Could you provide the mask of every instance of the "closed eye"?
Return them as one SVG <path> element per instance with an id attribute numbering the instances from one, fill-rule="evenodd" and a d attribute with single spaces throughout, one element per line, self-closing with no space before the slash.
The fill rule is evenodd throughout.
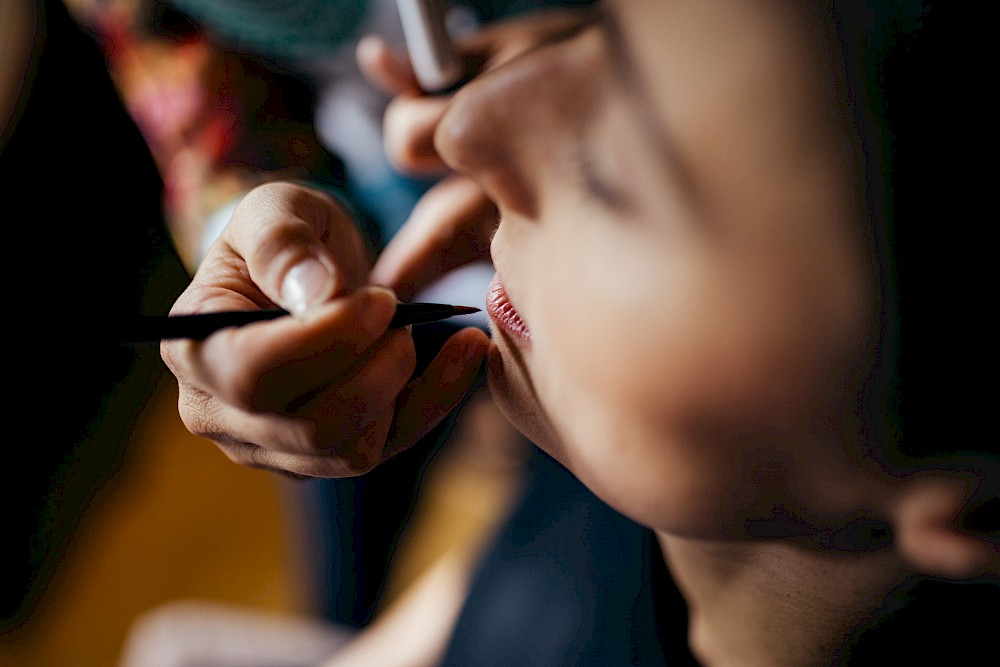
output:
<path id="1" fill-rule="evenodd" d="M 590 195 L 610 211 L 617 213 L 623 213 L 632 208 L 633 202 L 623 191 L 602 174 L 588 148 L 588 141 L 580 139 L 577 143 L 577 149 L 575 157 L 576 168 L 579 175 L 582 188 Z"/>

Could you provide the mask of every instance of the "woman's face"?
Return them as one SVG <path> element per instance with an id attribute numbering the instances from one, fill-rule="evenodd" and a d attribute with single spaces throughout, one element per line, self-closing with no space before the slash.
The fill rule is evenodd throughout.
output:
<path id="1" fill-rule="evenodd" d="M 782 532 L 783 519 L 820 523 L 843 511 L 845 489 L 860 485 L 858 399 L 871 362 L 877 300 L 864 228 L 855 154 L 827 37 L 814 17 L 785 3 L 733 1 L 670 2 L 630 0 L 609 5 L 607 15 L 572 37 L 528 54 L 478 78 L 457 94 L 437 133 L 437 146 L 451 166 L 476 178 L 502 211 L 491 252 L 498 273 L 487 303 L 494 325 L 490 386 L 506 415 L 530 438 L 561 461 L 604 500 L 641 523 L 682 535 L 723 537 Z"/>

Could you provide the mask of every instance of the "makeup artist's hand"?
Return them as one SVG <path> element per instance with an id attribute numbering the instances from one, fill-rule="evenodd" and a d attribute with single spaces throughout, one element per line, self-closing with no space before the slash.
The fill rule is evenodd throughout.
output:
<path id="1" fill-rule="evenodd" d="M 386 329 L 397 305 L 395 296 L 385 288 L 364 285 L 370 262 L 350 214 L 328 195 L 300 185 L 276 182 L 257 187 L 242 200 L 228 226 L 203 260 L 192 282 L 175 303 L 172 314 L 282 307 L 296 315 L 219 331 L 203 341 L 172 341 L 161 344 L 162 357 L 179 382 L 179 413 L 188 430 L 215 442 L 234 462 L 307 476 L 342 477 L 363 473 L 415 442 L 444 418 L 471 386 L 488 344 L 484 332 L 469 328 L 453 335 L 421 376 L 411 379 L 415 364 L 414 343 L 407 329 Z"/>
<path id="2" fill-rule="evenodd" d="M 398 54 L 378 36 L 367 36 L 359 42 L 356 55 L 359 67 L 371 83 L 393 97 L 387 109 L 383 122 L 385 150 L 391 164 L 404 173 L 428 177 L 439 176 L 443 178 L 425 194 L 406 223 L 392 239 L 376 261 L 371 277 L 372 282 L 392 287 L 405 301 L 419 288 L 453 268 L 472 261 L 489 258 L 489 244 L 498 222 L 496 208 L 477 184 L 466 176 L 450 173 L 434 147 L 434 132 L 451 100 L 451 95 L 426 95 L 421 91 L 405 54 Z M 492 24 L 455 42 L 456 49 L 467 64 L 469 77 L 499 67 L 522 54 L 571 35 L 595 19 L 594 8 L 538 10 Z"/>

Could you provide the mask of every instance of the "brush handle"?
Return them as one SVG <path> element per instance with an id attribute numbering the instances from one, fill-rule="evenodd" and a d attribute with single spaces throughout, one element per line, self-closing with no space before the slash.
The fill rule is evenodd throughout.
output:
<path id="1" fill-rule="evenodd" d="M 288 311 L 280 309 L 243 310 L 168 316 L 143 316 L 134 320 L 123 338 L 124 343 L 138 343 L 181 338 L 200 340 L 223 328 L 236 327 L 289 315 Z M 478 312 L 479 308 L 432 303 L 403 303 L 398 305 L 388 327 L 395 328 L 408 325 L 435 322 L 455 316 Z"/>

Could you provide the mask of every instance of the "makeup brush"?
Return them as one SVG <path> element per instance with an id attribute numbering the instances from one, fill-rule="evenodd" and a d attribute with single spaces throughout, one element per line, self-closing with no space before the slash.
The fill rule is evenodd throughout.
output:
<path id="1" fill-rule="evenodd" d="M 288 311 L 280 309 L 261 309 L 263 310 L 229 311 L 168 316 L 142 316 L 133 321 L 121 341 L 127 343 L 137 343 L 182 338 L 201 340 L 222 328 L 236 327 L 290 315 Z M 394 328 L 443 320 L 451 317 L 479 312 L 480 308 L 433 303 L 400 303 L 388 327 Z"/>

